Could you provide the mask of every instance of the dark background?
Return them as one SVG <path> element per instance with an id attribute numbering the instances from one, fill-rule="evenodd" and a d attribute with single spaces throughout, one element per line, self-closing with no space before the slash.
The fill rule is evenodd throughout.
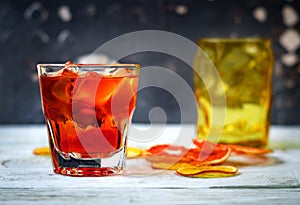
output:
<path id="1" fill-rule="evenodd" d="M 168 31 L 181 35 L 195 42 L 199 37 L 219 36 L 228 37 L 259 36 L 271 38 L 276 59 L 273 77 L 273 91 L 272 124 L 300 124 L 300 102 L 299 27 L 299 20 L 300 1 L 296 0 L 247 0 L 243 1 L 201 0 L 172 1 L 162 0 L 141 0 L 129 1 L 125 0 L 77 1 L 50 0 L 44 1 L 40 0 L 34 1 L 0 0 L 0 124 L 19 123 L 43 123 L 36 69 L 36 63 L 61 63 L 92 52 L 105 42 L 115 37 L 129 32 L 150 29 Z M 139 95 L 134 121 L 139 122 L 149 122 L 149 111 L 155 107 L 160 107 L 165 110 L 167 119 L 169 123 L 188 122 L 193 122 L 195 115 L 194 106 L 191 101 L 188 111 L 191 118 L 181 119 L 178 103 L 170 93 L 156 88 L 142 89 Z M 192 74 L 186 66 L 177 59 L 161 54 L 147 52 L 129 56 L 122 60 L 138 62 L 143 66 L 152 65 L 154 61 L 160 66 L 173 70 L 182 76 L 192 88 Z M 289 8 L 296 19 L 293 23 L 285 23 L 283 13 L 284 8 Z M 263 9 L 268 16 L 262 19 L 255 17 L 254 13 L 258 8 Z M 63 8 L 69 9 L 71 15 L 62 18 L 58 11 Z M 293 38 L 285 36 L 287 43 L 282 43 L 281 40 L 288 30 L 293 32 Z M 283 59 L 291 56 L 297 60 L 287 62 Z M 143 76 L 143 80 L 148 80 L 157 76 Z M 161 118 L 154 118 L 154 122 L 159 122 Z"/>

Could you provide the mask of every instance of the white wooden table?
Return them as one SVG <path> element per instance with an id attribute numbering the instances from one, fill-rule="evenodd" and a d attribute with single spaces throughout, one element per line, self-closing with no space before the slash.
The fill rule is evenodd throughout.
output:
<path id="1" fill-rule="evenodd" d="M 270 146 L 276 150 L 266 158 L 256 158 L 257 165 L 239 166 L 239 175 L 234 177 L 205 179 L 197 178 L 188 178 L 177 175 L 172 171 L 153 171 L 147 162 L 142 159 L 136 160 L 128 160 L 126 174 L 121 176 L 105 177 L 69 177 L 53 174 L 50 158 L 32 155 L 32 150 L 37 147 L 48 145 L 45 125 L 23 125 L 21 126 L 0 126 L 0 204 L 110 204 L 230 204 L 235 203 L 258 204 L 299 204 L 300 200 L 300 127 L 281 127 L 275 126 L 271 127 Z M 158 125 L 150 126 L 136 125 L 130 136 L 129 145 L 142 147 L 160 142 L 181 141 L 177 139 L 189 136 L 193 137 L 194 129 L 193 125 L 169 125 L 163 129 Z M 146 135 L 141 134 L 149 128 Z"/>

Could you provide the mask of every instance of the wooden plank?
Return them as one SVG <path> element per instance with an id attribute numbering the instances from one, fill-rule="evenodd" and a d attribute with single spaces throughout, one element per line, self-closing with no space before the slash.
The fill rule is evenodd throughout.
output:
<path id="1" fill-rule="evenodd" d="M 127 160 L 127 171 L 124 176 L 104 177 L 97 178 L 93 177 L 82 178 L 78 177 L 67 177 L 54 174 L 51 169 L 51 162 L 49 157 L 34 156 L 31 151 L 36 147 L 47 145 L 45 126 L 0 126 L 0 204 L 14 204 L 19 203 L 26 204 L 41 203 L 46 204 L 61 203 L 67 200 L 73 204 L 115 203 L 128 204 L 151 204 L 155 203 L 182 204 L 201 204 L 251 203 L 258 201 L 263 204 L 277 203 L 296 204 L 300 199 L 300 161 L 299 157 L 300 153 L 299 141 L 296 137 L 300 132 L 300 127 L 295 127 L 291 129 L 282 127 L 276 127 L 271 130 L 272 143 L 287 141 L 294 146 L 288 146 L 283 149 L 279 148 L 272 154 L 267 157 L 235 159 L 236 161 L 241 160 L 255 161 L 257 165 L 240 164 L 239 169 L 240 174 L 234 177 L 211 179 L 200 179 L 188 178 L 177 175 L 172 171 L 164 171 L 152 170 L 149 163 L 142 159 L 136 160 Z M 177 128 L 171 126 L 160 134 L 166 140 L 171 140 L 167 137 L 177 135 Z M 192 134 L 192 127 L 187 126 L 183 129 L 189 129 Z M 145 146 L 145 143 L 135 142 L 140 145 Z M 156 128 L 155 132 L 160 129 Z"/>
<path id="2" fill-rule="evenodd" d="M 3 196 L 1 204 L 63 204 L 67 203 L 78 204 L 147 204 L 217 204 L 230 204 L 234 203 L 243 204 L 255 203 L 264 204 L 299 204 L 299 195 L 300 189 L 238 189 L 193 189 L 189 188 L 185 189 L 169 189 L 147 188 L 140 188 L 138 189 L 133 187 L 121 190 L 109 188 L 105 189 L 92 189 L 80 188 L 64 187 L 64 189 L 52 189 L 54 188 L 44 189 L 37 188 L 29 189 L 17 189 L 13 190 L 5 189 L 0 189 L 0 191 Z"/>

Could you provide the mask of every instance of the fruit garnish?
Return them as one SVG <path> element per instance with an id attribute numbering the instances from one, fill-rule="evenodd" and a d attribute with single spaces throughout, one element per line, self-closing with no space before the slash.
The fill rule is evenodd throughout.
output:
<path id="1" fill-rule="evenodd" d="M 208 154 L 202 151 L 197 152 L 194 154 L 194 158 L 192 159 L 191 164 L 196 165 L 211 165 L 220 164 L 226 161 L 230 155 L 231 151 L 231 149 L 229 148 L 216 148 L 209 154 Z M 198 154 L 198 158 L 197 156 Z"/>
<path id="2" fill-rule="evenodd" d="M 50 148 L 48 147 L 37 147 L 39 148 L 35 148 L 33 151 L 34 154 L 37 155 L 50 155 Z"/>
<path id="3" fill-rule="evenodd" d="M 191 161 L 187 158 L 184 158 L 185 155 L 188 151 L 188 149 L 182 146 L 178 146 L 166 144 L 162 144 L 160 145 L 156 145 L 149 148 L 144 151 L 144 155 L 148 161 L 153 162 L 167 162 L 171 163 L 171 162 L 175 163 L 179 161 L 183 162 L 186 161 Z"/>
<path id="4" fill-rule="evenodd" d="M 171 155 L 182 156 L 187 150 L 188 149 L 182 146 L 178 146 L 166 144 L 160 144 L 162 145 L 157 145 L 153 146 L 148 149 L 145 150 L 145 154 L 154 155 L 154 154 L 159 155 Z"/>
<path id="5" fill-rule="evenodd" d="M 165 144 L 160 145 L 156 145 L 149 148 L 145 150 L 144 154 L 147 160 L 151 162 L 160 162 L 169 163 L 183 162 L 190 163 L 194 165 L 202 165 L 219 164 L 225 161 L 230 155 L 230 148 L 226 147 L 215 147 L 210 150 L 205 149 L 201 148 L 192 148 L 188 149 L 182 146 L 176 146 Z"/>
<path id="6" fill-rule="evenodd" d="M 217 165 L 219 166 L 202 166 L 186 167 L 182 167 L 177 169 L 176 172 L 181 175 L 189 177 L 201 178 L 202 177 L 208 178 L 217 177 L 224 177 L 231 176 L 235 175 L 238 171 L 239 170 L 235 167 L 231 166 L 223 166 Z"/>
<path id="7" fill-rule="evenodd" d="M 266 154 L 271 153 L 274 151 L 270 149 L 258 148 L 250 147 L 246 146 L 226 144 L 217 144 L 200 139 L 196 138 L 192 140 L 194 141 L 193 142 L 197 147 L 201 148 L 206 145 L 212 146 L 220 148 L 230 148 L 232 153 L 239 154 L 258 155 Z"/>
<path id="8" fill-rule="evenodd" d="M 193 143 L 197 146 L 194 148 L 186 148 L 182 146 L 175 146 L 168 144 L 155 145 L 147 149 L 143 152 L 143 156 L 145 156 L 148 161 L 152 162 L 151 166 L 155 169 L 174 170 L 179 174 L 183 176 L 198 178 L 209 178 L 228 177 L 236 175 L 238 171 L 238 167 L 226 165 L 219 165 L 227 161 L 226 160 L 230 157 L 231 153 L 239 155 L 257 155 L 257 156 L 266 154 L 274 152 L 273 150 L 260 148 L 256 148 L 244 146 L 236 145 L 218 144 L 203 140 L 199 139 L 193 139 Z"/>
<path id="9" fill-rule="evenodd" d="M 190 176 L 187 177 L 200 178 L 217 178 L 230 177 L 235 175 L 238 173 L 229 173 L 213 172 L 205 172 L 203 173 Z"/>
<path id="10" fill-rule="evenodd" d="M 126 150 L 127 158 L 130 159 L 137 158 L 141 156 L 143 152 L 143 150 L 135 147 L 127 147 Z"/>
<path id="11" fill-rule="evenodd" d="M 255 155 L 259 155 L 268 154 L 273 152 L 273 150 L 269 149 L 257 148 L 244 146 L 236 145 L 224 145 L 231 148 L 232 152 L 237 153 L 235 154 L 240 154 Z"/>

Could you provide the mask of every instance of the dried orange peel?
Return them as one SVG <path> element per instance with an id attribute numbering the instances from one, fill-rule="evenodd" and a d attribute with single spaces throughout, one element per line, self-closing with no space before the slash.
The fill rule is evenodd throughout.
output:
<path id="1" fill-rule="evenodd" d="M 246 146 L 234 145 L 218 144 L 203 140 L 199 139 L 193 139 L 193 142 L 197 147 L 188 149 L 184 147 L 180 146 L 175 146 L 166 144 L 158 145 L 153 146 L 145 150 L 145 156 L 148 161 L 152 162 L 152 168 L 156 169 L 175 170 L 179 174 L 183 176 L 189 177 L 202 178 L 210 178 L 227 177 L 236 175 L 238 171 L 238 167 L 231 166 L 219 165 L 227 161 L 226 160 L 230 157 L 231 153 L 237 154 L 248 155 L 262 155 L 274 152 L 272 150 L 268 149 L 248 147 Z"/>
<path id="2" fill-rule="evenodd" d="M 227 147 L 216 147 L 212 149 L 208 149 L 192 148 L 188 149 L 182 146 L 173 146 L 164 144 L 162 145 L 155 145 L 150 148 L 145 150 L 144 155 L 148 161 L 155 163 L 161 162 L 166 163 L 173 164 L 178 162 L 185 163 L 190 163 L 194 165 L 204 165 L 219 164 L 225 161 L 230 155 L 231 149 Z"/>
<path id="3" fill-rule="evenodd" d="M 144 155 L 147 160 L 151 162 L 162 162 L 175 163 L 180 161 L 181 162 L 188 162 L 191 160 L 189 159 L 184 157 L 185 155 L 188 151 L 188 149 L 182 146 L 177 146 L 165 144 L 160 144 L 162 145 L 156 145 L 149 148 L 144 151 Z"/>
<path id="4" fill-rule="evenodd" d="M 257 148 L 244 146 L 236 145 L 223 145 L 229 147 L 230 147 L 233 152 L 234 153 L 239 154 L 256 155 L 262 155 L 266 154 L 273 153 L 273 150 L 269 149 Z"/>
<path id="5" fill-rule="evenodd" d="M 192 140 L 194 141 L 193 142 L 197 147 L 201 148 L 204 146 L 216 147 L 223 148 L 230 148 L 232 153 L 239 154 L 255 155 L 259 155 L 268 154 L 273 152 L 273 150 L 269 149 L 259 148 L 244 146 L 239 145 L 223 144 L 217 144 L 200 139 L 196 138 Z"/>
<path id="6" fill-rule="evenodd" d="M 229 177 L 234 176 L 238 173 L 230 173 L 214 172 L 204 172 L 199 174 L 188 176 L 186 177 L 201 178 L 218 178 Z"/>
<path id="7" fill-rule="evenodd" d="M 202 178 L 207 178 L 226 177 L 235 175 L 238 171 L 238 168 L 237 168 L 233 166 L 223 166 L 217 165 L 219 166 L 202 166 L 186 167 L 182 167 L 177 169 L 176 172 L 181 175 L 189 177 Z"/>
<path id="8" fill-rule="evenodd" d="M 34 154 L 37 155 L 46 155 L 46 156 L 50 155 L 50 148 L 48 147 L 37 147 L 39 148 L 35 148 L 33 151 Z"/>
<path id="9" fill-rule="evenodd" d="M 143 152 L 143 150 L 139 148 L 133 147 L 127 147 L 126 150 L 127 158 L 130 159 L 138 158 L 138 157 L 142 156 Z"/>
<path id="10" fill-rule="evenodd" d="M 229 158 L 231 151 L 231 149 L 223 149 L 225 150 L 214 151 L 210 154 L 206 156 L 201 156 L 201 152 L 199 153 L 199 157 L 195 159 L 191 162 L 191 164 L 199 166 L 202 165 L 213 165 L 220 164 L 224 162 Z"/>

